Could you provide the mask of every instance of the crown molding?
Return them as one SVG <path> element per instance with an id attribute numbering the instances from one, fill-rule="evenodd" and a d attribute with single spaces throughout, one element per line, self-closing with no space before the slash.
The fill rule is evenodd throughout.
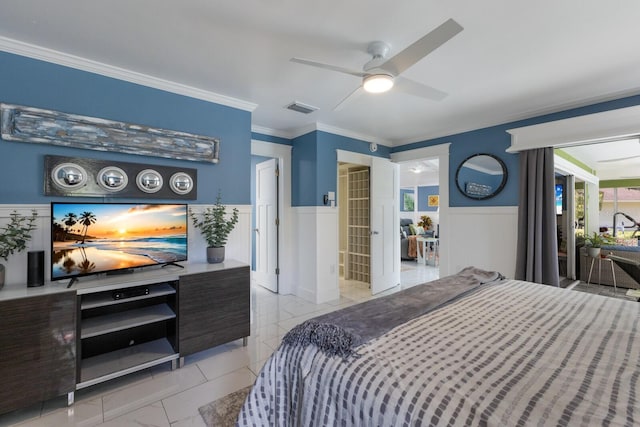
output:
<path id="1" fill-rule="evenodd" d="M 392 145 L 390 141 L 380 138 L 374 137 L 360 133 L 325 124 L 317 122 L 293 130 L 288 137 L 291 139 L 304 135 L 313 131 L 321 131 L 350 138 L 356 139 L 367 142 L 391 147 Z"/>
<path id="2" fill-rule="evenodd" d="M 106 64 L 100 62 L 31 44 L 0 36 L 0 51 L 6 52 L 80 70 L 161 90 L 239 109 L 252 112 L 257 108 L 257 104 L 230 97 L 194 87 Z"/>
<path id="3" fill-rule="evenodd" d="M 251 131 L 255 133 L 277 137 L 288 139 L 291 139 L 291 133 L 289 132 L 274 129 L 262 126 L 256 125 L 251 125 Z"/>
<path id="4" fill-rule="evenodd" d="M 388 146 L 392 146 L 391 142 L 387 140 L 380 138 L 336 127 L 328 125 L 321 123 L 317 123 L 317 130 L 339 135 L 346 137 L 360 140 L 371 143 L 375 143 L 381 145 Z"/>

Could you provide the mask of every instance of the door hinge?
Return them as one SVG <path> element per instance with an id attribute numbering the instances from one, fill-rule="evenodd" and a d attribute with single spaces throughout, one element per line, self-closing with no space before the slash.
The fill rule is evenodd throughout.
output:
<path id="1" fill-rule="evenodd" d="M 275 176 L 278 177 L 279 177 L 279 167 L 276 167 L 275 172 Z"/>
<path id="2" fill-rule="evenodd" d="M 279 226 L 279 218 L 276 218 L 275 221 L 275 225 L 278 226 Z"/>
<path id="3" fill-rule="evenodd" d="M 280 274 L 280 269 L 278 268 L 275 269 L 275 274 L 278 275 Z"/>

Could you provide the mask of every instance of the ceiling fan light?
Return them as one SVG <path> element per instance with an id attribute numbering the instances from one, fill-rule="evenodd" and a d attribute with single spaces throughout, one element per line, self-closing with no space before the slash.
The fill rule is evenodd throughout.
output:
<path id="1" fill-rule="evenodd" d="M 374 75 L 370 75 L 364 78 L 363 87 L 367 92 L 372 93 L 381 93 L 385 92 L 389 90 L 394 86 L 393 77 L 389 75 L 385 74 L 376 74 Z"/>

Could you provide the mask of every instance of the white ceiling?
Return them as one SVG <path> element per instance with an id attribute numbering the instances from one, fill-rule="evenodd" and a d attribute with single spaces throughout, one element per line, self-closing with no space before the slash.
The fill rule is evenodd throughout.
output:
<path id="1" fill-rule="evenodd" d="M 483 127 L 640 92 L 640 56 L 637 52 L 637 42 L 640 38 L 640 3 L 636 0 L 544 0 L 535 2 L 406 0 L 399 2 L 376 0 L 243 0 L 239 1 L 203 0 L 116 0 L 101 2 L 82 0 L 4 0 L 0 17 L 0 39 L 22 42 L 256 104 L 251 121 L 257 129 L 289 137 L 311 126 L 323 126 L 392 146 Z M 365 49 L 370 41 L 381 40 L 390 44 L 392 56 L 451 17 L 465 27 L 462 32 L 406 71 L 403 76 L 449 93 L 443 101 L 431 101 L 396 92 L 362 96 L 334 112 L 333 107 L 360 84 L 359 78 L 289 62 L 295 56 L 359 70 L 370 58 Z M 294 100 L 320 108 L 308 116 L 282 108 Z"/>
<path id="2" fill-rule="evenodd" d="M 570 147 L 565 147 L 561 149 L 566 152 L 583 163 L 596 172 L 596 176 L 602 180 L 640 178 L 640 138 L 629 139 Z"/>

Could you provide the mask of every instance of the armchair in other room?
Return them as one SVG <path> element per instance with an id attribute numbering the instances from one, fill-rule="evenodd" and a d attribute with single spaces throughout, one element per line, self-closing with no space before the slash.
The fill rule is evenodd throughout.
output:
<path id="1" fill-rule="evenodd" d="M 412 219 L 400 218 L 400 227 L 401 249 L 401 260 L 412 260 L 416 258 L 408 256 L 409 242 L 408 236 L 411 235 L 409 224 L 410 226 L 413 222 Z"/>

